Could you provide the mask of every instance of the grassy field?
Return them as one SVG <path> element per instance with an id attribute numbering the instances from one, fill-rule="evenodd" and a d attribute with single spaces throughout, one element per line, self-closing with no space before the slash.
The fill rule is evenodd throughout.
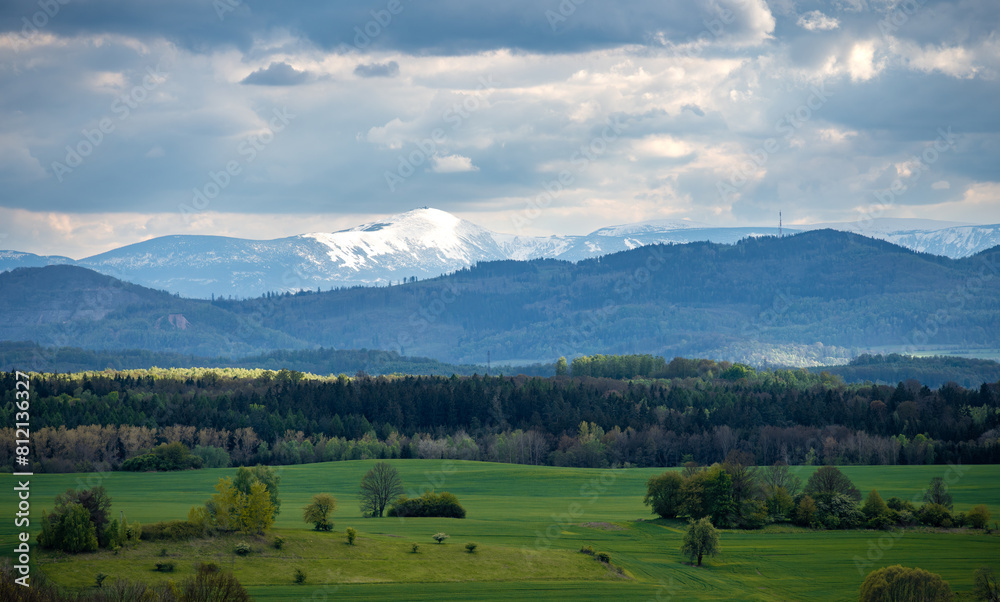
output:
<path id="1" fill-rule="evenodd" d="M 468 511 L 468 519 L 362 519 L 356 500 L 358 482 L 374 462 L 364 461 L 281 467 L 282 512 L 273 531 L 288 541 L 281 551 L 269 547 L 270 537 L 253 542 L 255 553 L 243 558 L 231 553 L 240 538 L 165 544 L 148 543 L 115 556 L 109 552 L 61 558 L 36 552 L 36 566 L 64 586 L 89 587 L 98 572 L 155 582 L 168 576 L 152 571 L 156 562 L 176 562 L 175 580 L 190 575 L 196 561 L 211 561 L 232 569 L 258 600 L 388 599 L 415 600 L 567 599 L 680 600 L 690 599 L 809 600 L 853 600 L 867 571 L 890 564 L 917 566 L 939 573 L 959 592 L 970 593 L 973 569 L 986 563 L 1000 572 L 1000 536 L 966 532 L 906 531 L 901 536 L 871 531 L 816 532 L 778 525 L 759 532 L 722 532 L 722 553 L 699 568 L 686 565 L 679 552 L 683 522 L 655 520 L 641 502 L 646 479 L 660 469 L 596 470 L 425 460 L 395 460 L 410 496 L 427 489 L 454 492 Z M 104 485 L 114 500 L 113 512 L 143 522 L 185 518 L 190 507 L 207 500 L 218 477 L 234 473 L 233 469 L 160 474 L 36 475 L 31 482 L 33 520 L 52 505 L 53 496 L 69 487 Z M 983 502 L 1000 518 L 1000 466 L 843 467 L 863 493 L 877 487 L 883 497 L 917 497 L 934 475 L 947 478 L 958 512 Z M 338 498 L 334 533 L 313 533 L 301 520 L 301 508 L 317 492 L 329 492 Z M 586 544 L 606 553 L 626 572 L 624 577 L 577 551 Z M 5 554 L 9 554 L 16 531 L 11 520 L 0 522 Z M 6 486 L 0 501 L 11 513 L 16 506 L 12 486 Z M 347 546 L 342 533 L 347 526 L 359 530 L 357 546 Z M 442 530 L 451 536 L 443 546 L 433 542 L 431 535 Z M 292 583 L 296 567 L 309 575 L 305 585 Z M 465 553 L 465 542 L 479 543 L 476 554 Z M 796 468 L 804 481 L 813 468 Z M 420 543 L 420 553 L 410 553 L 411 541 Z M 158 556 L 166 547 L 168 558 Z"/>

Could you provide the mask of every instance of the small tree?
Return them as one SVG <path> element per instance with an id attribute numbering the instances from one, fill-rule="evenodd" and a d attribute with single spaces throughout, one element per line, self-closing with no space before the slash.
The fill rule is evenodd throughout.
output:
<path id="1" fill-rule="evenodd" d="M 881 529 L 887 528 L 891 523 L 889 507 L 874 488 L 869 494 L 862 509 L 868 528 Z"/>
<path id="2" fill-rule="evenodd" d="M 977 599 L 989 602 L 1000 602 L 1000 586 L 992 568 L 984 566 L 976 570 L 974 574 L 974 592 Z"/>
<path id="3" fill-rule="evenodd" d="M 991 517 L 991 513 L 985 505 L 979 504 L 981 505 L 974 506 L 967 514 L 966 519 L 972 528 L 980 529 L 984 528 L 988 523 Z"/>
<path id="4" fill-rule="evenodd" d="M 264 483 L 257 481 L 251 485 L 250 494 L 243 496 L 243 502 L 239 516 L 239 522 L 242 530 L 249 534 L 262 534 L 274 523 L 276 513 L 271 497 Z"/>
<path id="5" fill-rule="evenodd" d="M 365 474 L 361 481 L 359 497 L 362 512 L 367 515 L 381 518 L 387 506 L 403 494 L 402 482 L 397 469 L 384 462 L 379 462 Z"/>
<path id="6" fill-rule="evenodd" d="M 827 502 L 836 494 L 842 494 L 858 503 L 861 499 L 860 492 L 846 475 L 833 466 L 822 466 L 809 479 L 803 491 L 819 502 Z"/>
<path id="7" fill-rule="evenodd" d="M 680 510 L 682 500 L 681 491 L 684 484 L 684 478 L 677 472 L 666 472 L 660 475 L 651 477 L 647 482 L 647 493 L 643 501 L 644 505 L 651 506 L 651 511 L 663 518 L 675 518 Z"/>
<path id="8" fill-rule="evenodd" d="M 697 560 L 697 566 L 701 566 L 704 554 L 715 555 L 719 552 L 719 535 L 715 528 L 707 517 L 704 517 L 696 522 L 692 522 L 684 536 L 681 551 L 693 561 Z"/>
<path id="9" fill-rule="evenodd" d="M 477 544 L 473 542 L 470 542 L 465 545 L 465 548 L 469 554 L 475 553 L 476 547 L 477 549 Z"/>
<path id="10" fill-rule="evenodd" d="M 951 494 L 948 493 L 947 486 L 941 477 L 933 477 L 927 490 L 925 491 L 923 499 L 927 502 L 941 505 L 950 510 L 953 508 L 953 500 Z"/>
<path id="11" fill-rule="evenodd" d="M 449 538 L 449 535 L 440 532 L 435 534 L 431 537 L 439 544 L 442 544 L 445 539 Z"/>
<path id="12" fill-rule="evenodd" d="M 353 528 L 348 527 L 345 532 L 346 537 L 348 545 L 354 545 L 357 535 L 357 531 Z"/>
<path id="13" fill-rule="evenodd" d="M 330 531 L 333 527 L 333 523 L 329 521 L 330 514 L 336 510 L 337 503 L 335 498 L 329 494 L 325 493 L 321 493 L 313 496 L 313 500 L 310 504 L 303 508 L 303 518 L 305 522 L 313 524 L 316 531 Z"/>
<path id="14" fill-rule="evenodd" d="M 938 575 L 919 568 L 911 568 L 895 565 L 876 570 L 869 574 L 861 585 L 859 598 L 860 602 L 885 602 L 901 600 L 951 601 L 954 597 L 949 585 Z"/>
<path id="15" fill-rule="evenodd" d="M 812 497 L 808 495 L 804 495 L 800 500 L 794 512 L 794 522 L 799 525 L 804 526 L 815 526 L 817 519 L 817 515 L 818 509 Z"/>

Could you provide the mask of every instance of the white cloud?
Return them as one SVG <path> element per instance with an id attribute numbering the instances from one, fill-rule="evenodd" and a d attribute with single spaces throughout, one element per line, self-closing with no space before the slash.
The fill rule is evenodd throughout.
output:
<path id="1" fill-rule="evenodd" d="M 472 164 L 471 158 L 459 155 L 447 155 L 445 156 L 436 156 L 432 157 L 432 171 L 436 173 L 455 173 L 479 171 L 479 168 Z"/>
<path id="2" fill-rule="evenodd" d="M 804 14 L 798 18 L 797 23 L 800 27 L 810 31 L 817 31 L 815 30 L 826 31 L 839 28 L 840 22 L 837 18 L 831 17 L 818 10 L 814 10 Z"/>
<path id="3" fill-rule="evenodd" d="M 878 74 L 882 68 L 881 64 L 876 64 L 874 58 L 876 46 L 874 41 L 856 42 L 852 47 L 848 61 L 848 71 L 852 81 L 865 81 L 869 80 Z"/>

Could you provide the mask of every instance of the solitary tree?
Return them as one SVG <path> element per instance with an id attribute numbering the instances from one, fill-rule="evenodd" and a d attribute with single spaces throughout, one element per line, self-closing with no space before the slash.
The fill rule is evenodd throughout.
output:
<path id="1" fill-rule="evenodd" d="M 950 510 L 953 508 L 953 501 L 952 497 L 947 491 L 947 486 L 941 477 L 934 477 L 924 495 L 924 501 L 941 505 Z"/>
<path id="2" fill-rule="evenodd" d="M 719 550 L 719 535 L 707 516 L 695 522 L 692 522 L 684 536 L 681 551 L 693 561 L 697 560 L 697 566 L 701 566 L 703 555 L 707 554 L 715 556 Z"/>
<path id="3" fill-rule="evenodd" d="M 313 524 L 316 531 L 330 531 L 334 525 L 329 520 L 329 516 L 336 508 L 336 499 L 329 494 L 325 493 L 315 494 L 312 502 L 303 508 L 303 518 L 305 522 Z"/>
<path id="4" fill-rule="evenodd" d="M 377 517 L 382 517 L 386 507 L 403 494 L 402 482 L 397 470 L 386 462 L 379 462 L 365 474 L 361 481 L 359 497 L 362 512 L 367 515 Z"/>
<path id="5" fill-rule="evenodd" d="M 954 598 L 948 583 L 938 575 L 919 568 L 910 568 L 896 565 L 882 568 L 871 572 L 861 585 L 859 598 L 860 602 L 887 602 L 900 600 L 949 601 Z"/>

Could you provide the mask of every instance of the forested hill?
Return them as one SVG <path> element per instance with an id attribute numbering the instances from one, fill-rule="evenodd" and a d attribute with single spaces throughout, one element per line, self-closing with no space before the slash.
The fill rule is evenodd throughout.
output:
<path id="1" fill-rule="evenodd" d="M 996 299 L 1000 284 L 1000 250 L 961 260 L 919 254 L 887 243 L 841 232 L 818 231 L 785 238 L 749 239 L 732 246 L 707 243 L 646 247 L 574 264 L 548 260 L 486 263 L 443 278 L 396 287 L 296 296 L 277 303 L 266 300 L 221 304 L 235 312 L 260 312 L 267 327 L 329 346 L 401 348 L 407 353 L 459 361 L 479 361 L 491 350 L 493 358 L 553 358 L 584 353 L 650 353 L 666 357 L 694 355 L 745 361 L 783 363 L 780 352 L 807 353 L 819 343 L 820 353 L 848 358 L 853 351 L 876 345 L 939 345 L 994 346 L 1000 338 L 1000 316 Z M 816 363 L 831 363 L 828 357 L 819 357 Z M 779 353 L 754 356 L 761 350 Z"/>
<path id="2" fill-rule="evenodd" d="M 294 348 L 384 349 L 458 363 L 483 363 L 489 351 L 494 360 L 553 362 L 556 357 L 598 353 L 650 353 L 667 357 L 696 355 L 761 363 L 831 363 L 873 346 L 961 345 L 968 348 L 995 346 L 1000 337 L 1000 247 L 960 260 L 915 253 L 892 244 L 847 233 L 823 230 L 782 238 L 747 239 L 734 245 L 702 243 L 645 247 L 574 264 L 555 260 L 490 262 L 440 278 L 390 287 L 364 288 L 208 302 L 181 299 L 66 266 L 24 269 L 0 275 L 0 309 L 13 318 L 0 325 L 0 338 L 89 348 L 142 349 L 232 357 Z M 61 285 L 62 273 L 61 269 L 93 290 L 89 295 L 76 294 Z"/>

